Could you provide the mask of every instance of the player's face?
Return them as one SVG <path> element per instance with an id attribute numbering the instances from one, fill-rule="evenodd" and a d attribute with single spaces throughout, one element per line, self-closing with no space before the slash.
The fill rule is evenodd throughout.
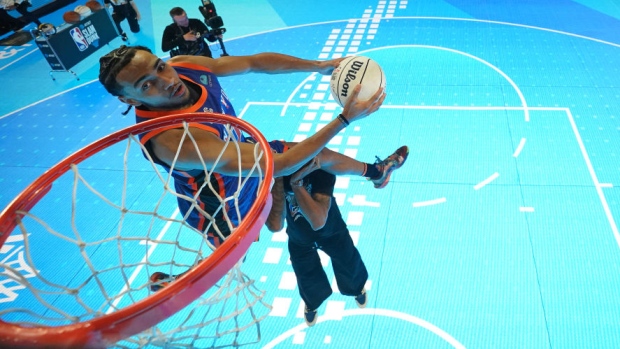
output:
<path id="1" fill-rule="evenodd" d="M 129 64 L 122 69 L 117 75 L 117 82 L 122 86 L 123 95 L 118 98 L 122 101 L 135 106 L 143 105 L 154 110 L 161 109 L 166 110 L 179 108 L 188 104 L 190 97 L 187 87 L 173 68 L 154 55 L 146 51 L 138 50 Z"/>

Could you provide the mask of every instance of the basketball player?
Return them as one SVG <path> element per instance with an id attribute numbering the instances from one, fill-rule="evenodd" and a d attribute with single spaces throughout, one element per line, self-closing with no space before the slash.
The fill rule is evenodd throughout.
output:
<path id="1" fill-rule="evenodd" d="M 318 251 L 320 249 L 330 256 L 336 281 L 341 294 L 354 297 L 358 307 L 364 308 L 368 300 L 364 286 L 368 278 L 368 273 L 360 254 L 354 245 L 333 194 L 336 177 L 320 169 L 319 159 L 315 158 L 291 176 L 277 178 L 272 189 L 273 204 L 266 225 L 271 232 L 278 232 L 282 230 L 285 218 L 287 223 L 288 247 L 292 266 L 296 277 L 300 295 L 305 304 L 304 318 L 307 325 L 312 326 L 317 322 L 317 309 L 333 292 L 321 263 Z M 407 148 L 405 145 L 395 153 L 403 155 L 406 160 Z M 399 167 L 405 162 L 399 162 Z"/>
<path id="2" fill-rule="evenodd" d="M 196 112 L 214 112 L 236 116 L 235 111 L 220 85 L 217 77 L 251 72 L 278 73 L 301 71 L 329 74 L 341 60 L 311 61 L 274 53 L 266 53 L 249 56 L 227 56 L 216 59 L 200 56 L 176 56 L 166 63 L 150 52 L 148 48 L 139 46 L 131 47 L 121 46 L 100 59 L 100 81 L 109 92 L 123 102 L 136 108 L 136 122 L 173 114 Z M 250 175 L 255 164 L 253 144 L 247 143 L 243 134 L 239 138 L 240 160 L 235 146 L 225 142 L 224 125 L 214 123 L 205 125 L 192 125 L 190 131 L 199 148 L 199 157 L 191 140 L 184 138 L 188 151 L 181 151 L 173 172 L 177 193 L 192 197 L 199 197 L 199 203 L 207 212 L 215 214 L 216 225 L 212 225 L 189 201 L 179 198 L 178 202 L 180 210 L 191 226 L 205 233 L 216 248 L 230 232 L 222 210 L 216 211 L 220 206 L 220 201 L 208 187 L 198 193 L 205 176 L 202 161 L 217 174 L 210 176 L 213 189 L 227 197 L 237 190 L 239 174 Z M 378 110 L 386 97 L 382 88 L 370 100 L 360 101 L 356 97 L 360 90 L 355 90 L 353 96 L 338 117 L 310 137 L 288 150 L 289 144 L 277 141 L 270 143 L 274 151 L 274 176 L 291 175 L 318 154 L 323 168 L 328 172 L 339 175 L 363 175 L 373 182 L 378 189 L 387 185 L 391 172 L 405 160 L 401 153 L 374 164 L 365 164 L 335 152 L 323 148 L 330 140 L 350 123 L 355 122 Z M 169 129 L 141 136 L 141 140 L 156 163 L 169 170 L 180 144 L 184 131 L 180 129 Z M 258 183 L 258 178 L 251 178 L 244 184 L 243 191 L 250 194 L 239 199 L 240 216 L 234 208 L 226 214 L 235 227 L 253 204 Z M 225 147 L 223 155 L 218 158 Z"/>

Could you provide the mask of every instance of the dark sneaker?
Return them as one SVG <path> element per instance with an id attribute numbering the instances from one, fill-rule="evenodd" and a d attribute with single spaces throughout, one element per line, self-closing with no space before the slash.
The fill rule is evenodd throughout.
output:
<path id="1" fill-rule="evenodd" d="M 171 275 L 164 273 L 160 272 L 156 272 L 151 275 L 149 279 L 150 283 L 149 287 L 152 292 L 156 292 L 165 287 L 183 274 L 175 275 Z"/>
<path id="2" fill-rule="evenodd" d="M 304 312 L 304 318 L 307 325 L 309 327 L 313 326 L 316 322 L 318 318 L 317 314 L 317 310 L 309 310 L 306 305 Z"/>
<path id="3" fill-rule="evenodd" d="M 392 172 L 397 169 L 401 167 L 405 162 L 408 156 L 409 151 L 407 146 L 402 146 L 395 151 L 395 152 L 385 159 L 381 160 L 377 157 L 375 164 L 381 172 L 381 176 L 376 179 L 370 179 L 373 183 L 375 188 L 380 189 L 385 187 L 388 183 Z"/>
<path id="4" fill-rule="evenodd" d="M 128 37 L 127 37 L 126 33 L 123 32 L 121 35 L 122 41 L 128 41 Z"/>
<path id="5" fill-rule="evenodd" d="M 366 291 L 364 288 L 360 294 L 361 295 L 356 296 L 355 299 L 356 302 L 358 307 L 361 308 L 365 308 L 367 303 L 367 296 Z"/>

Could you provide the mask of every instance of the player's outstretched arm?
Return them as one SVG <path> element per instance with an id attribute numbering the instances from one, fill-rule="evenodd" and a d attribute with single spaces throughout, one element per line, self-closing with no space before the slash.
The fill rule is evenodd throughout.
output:
<path id="1" fill-rule="evenodd" d="M 214 59 L 206 57 L 196 56 L 178 56 L 171 59 L 170 62 L 187 62 L 202 65 L 209 68 L 216 76 L 226 76 L 243 74 L 252 72 L 257 73 L 277 74 L 297 72 L 317 72 L 325 75 L 331 74 L 334 69 L 344 58 L 323 61 L 313 60 L 308 60 L 278 53 L 261 53 L 248 56 L 226 56 Z"/>
<path id="2" fill-rule="evenodd" d="M 257 175 L 252 169 L 255 163 L 254 156 L 254 145 L 247 143 L 227 143 L 223 141 L 213 133 L 197 128 L 190 128 L 192 137 L 184 136 L 184 129 L 170 129 L 152 138 L 154 154 L 161 160 L 174 167 L 178 170 L 187 170 L 207 168 L 218 173 L 235 176 L 240 174 L 244 176 L 251 175 Z M 384 100 L 385 96 L 382 88 L 369 100 L 362 101 L 357 98 L 361 88 L 359 84 L 354 90 L 352 95 L 342 112 L 343 120 L 336 118 L 316 133 L 299 143 L 283 154 L 274 154 L 274 173 L 276 177 L 292 174 L 317 155 L 328 143 L 335 136 L 350 123 L 360 120 L 379 109 Z M 267 165 L 263 160 L 261 166 L 264 170 Z"/>
<path id="3" fill-rule="evenodd" d="M 299 169 L 318 154 L 327 145 L 330 140 L 349 124 L 362 119 L 378 110 L 385 98 L 385 94 L 383 89 L 378 90 L 373 97 L 367 100 L 359 100 L 358 97 L 362 85 L 358 85 L 353 91 L 352 97 L 348 101 L 341 114 L 345 121 L 338 118 L 334 119 L 324 127 L 308 138 L 299 143 L 282 154 L 274 154 L 274 171 L 276 176 L 290 175 Z"/>

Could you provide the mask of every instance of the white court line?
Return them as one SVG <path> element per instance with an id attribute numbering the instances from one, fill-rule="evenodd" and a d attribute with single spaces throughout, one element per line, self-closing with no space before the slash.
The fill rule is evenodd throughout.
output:
<path id="1" fill-rule="evenodd" d="M 373 18 L 373 20 L 406 20 L 410 19 L 419 20 L 457 21 L 486 23 L 525 28 L 530 29 L 543 31 L 579 38 L 604 44 L 616 47 L 620 47 L 620 44 L 610 42 L 586 36 L 558 30 L 541 27 L 508 22 L 467 18 L 449 17 L 435 17 L 413 16 L 393 16 L 389 17 L 383 17 Z M 347 23 L 352 20 L 368 21 L 368 18 L 351 18 L 349 19 L 344 19 L 328 21 L 309 23 L 293 26 L 289 26 L 282 28 L 271 29 L 253 33 L 242 35 L 224 40 L 226 42 L 243 39 L 246 38 L 280 31 L 291 30 L 306 27 L 340 23 L 342 22 Z"/>
<path id="2" fill-rule="evenodd" d="M 127 290 L 129 285 L 131 285 L 143 268 L 144 264 L 149 256 L 153 253 L 158 244 L 153 242 L 145 255 L 139 264 L 129 278 L 127 282 L 123 287 L 117 294 L 124 294 Z M 174 212 L 170 218 L 172 218 L 165 225 L 159 233 L 156 240 L 161 240 L 169 228 L 172 223 L 172 220 L 176 219 L 176 218 L 180 211 L 177 207 Z M 124 297 L 122 296 L 116 299 L 108 309 L 105 314 L 109 314 L 115 311 L 118 304 L 122 299 Z"/>
<path id="3" fill-rule="evenodd" d="M 520 207 L 519 210 L 521 212 L 533 212 L 535 211 L 534 207 Z"/>
<path id="4" fill-rule="evenodd" d="M 497 172 L 496 172 L 483 181 L 474 186 L 474 190 L 478 190 L 495 180 L 495 179 L 499 177 L 499 173 Z"/>
<path id="5" fill-rule="evenodd" d="M 466 106 L 422 106 L 400 105 L 384 105 L 380 108 L 395 109 L 439 110 L 461 110 L 465 111 L 470 110 L 522 110 L 526 109 L 540 111 L 558 111 L 566 113 L 587 167 L 594 185 L 615 238 L 620 248 L 620 234 L 610 209 L 601 188 L 608 188 L 613 187 L 612 184 L 603 184 L 599 183 L 575 122 L 570 109 L 563 107 L 502 107 L 498 106 L 494 107 L 486 107 L 482 106 L 478 107 Z M 248 102 L 248 106 L 253 104 L 260 105 L 274 105 L 281 106 L 285 104 L 281 102 L 266 103 L 258 102 Z M 299 106 L 311 105 L 309 103 L 299 103 Z M 477 185 L 475 188 L 482 184 L 485 185 L 486 181 Z M 491 176 L 491 180 L 496 179 Z"/>
<path id="6" fill-rule="evenodd" d="M 520 142 L 513 155 L 513 157 L 517 158 L 521 152 L 525 144 L 526 140 L 525 138 L 521 138 Z"/>
<path id="7" fill-rule="evenodd" d="M 96 79 L 92 80 L 84 83 L 73 87 L 63 91 L 57 93 L 51 96 L 42 99 L 15 110 L 1 116 L 0 115 L 0 119 L 2 119 L 19 112 L 32 106 L 34 106 L 56 97 L 77 89 L 92 83 L 94 82 L 98 82 L 100 80 Z M 159 58 L 164 58 L 164 56 L 163 56 Z M 31 53 L 34 52 L 33 50 Z M 13 63 L 8 63 L 11 64 Z"/>
<path id="8" fill-rule="evenodd" d="M 607 218 L 618 245 L 620 248 L 620 234 L 612 214 L 602 190 L 601 185 L 599 182 L 590 160 L 586 149 L 584 145 L 575 122 L 570 109 L 566 108 L 565 110 L 579 146 L 591 177 Z"/>
<path id="9" fill-rule="evenodd" d="M 525 122 L 529 122 L 530 118 L 528 105 L 522 92 L 515 82 L 504 72 L 489 62 L 478 57 L 465 52 L 439 46 L 423 45 L 416 45 L 406 44 L 404 45 L 400 45 L 384 46 L 367 50 L 360 51 L 355 53 L 357 55 L 361 55 L 376 51 L 382 51 L 397 48 L 419 48 L 445 51 L 461 55 L 477 61 L 490 68 L 500 75 L 504 80 L 510 84 L 521 102 L 521 109 L 524 113 Z M 318 73 L 313 73 L 297 85 L 297 86 L 289 96 L 287 100 L 283 105 L 284 107 L 279 115 L 284 116 L 289 105 L 291 105 L 291 101 L 300 89 L 310 80 L 314 80 Z M 324 105 L 323 103 L 313 103 L 315 104 Z"/>
<path id="10" fill-rule="evenodd" d="M 613 188 L 613 184 L 611 183 L 601 183 L 600 186 L 602 188 Z"/>
<path id="11" fill-rule="evenodd" d="M 38 51 L 38 48 L 35 48 L 35 49 L 31 51 L 26 53 L 18 58 L 1 67 L 0 66 L 0 71 L 5 70 L 3 69 L 7 68 L 25 58 L 34 52 Z"/>
<path id="12" fill-rule="evenodd" d="M 300 89 L 306 84 L 310 81 L 314 81 L 316 76 L 319 73 L 312 73 L 297 86 L 289 95 L 280 114 L 280 116 L 284 116 L 286 113 L 287 107 L 291 105 L 295 105 L 291 101 L 297 94 Z M 322 76 L 322 73 L 318 75 Z"/>
<path id="13" fill-rule="evenodd" d="M 414 45 L 406 44 L 404 45 L 399 45 L 387 46 L 361 51 L 357 54 L 364 54 L 369 52 L 378 51 L 394 48 L 420 48 L 445 51 L 458 54 L 470 58 L 483 64 L 490 68 L 503 77 L 512 87 L 521 102 L 525 117 L 525 121 L 529 122 L 530 119 L 529 110 L 526 100 L 522 92 L 515 82 L 504 72 L 489 62 L 478 57 L 465 52 L 439 46 L 423 45 Z"/>
<path id="14" fill-rule="evenodd" d="M 446 198 L 444 197 L 440 198 L 426 201 L 419 202 L 415 202 L 411 205 L 415 208 L 421 207 L 434 205 L 444 203 L 446 202 Z"/>
<path id="15" fill-rule="evenodd" d="M 0 115 L 0 119 L 2 119 L 9 116 L 13 114 L 15 114 L 32 106 L 34 106 L 56 97 L 64 94 L 74 90 L 100 80 L 96 79 L 95 79 L 77 86 L 73 87 L 40 100 L 13 111 L 1 116 Z"/>
<path id="16" fill-rule="evenodd" d="M 367 308 L 363 309 L 349 309 L 339 314 L 343 317 L 352 316 L 381 316 L 405 321 L 422 328 L 434 334 L 456 349 L 465 349 L 466 347 L 448 333 L 435 325 L 427 321 L 409 314 L 386 309 L 373 308 Z M 270 349 L 274 348 L 299 332 L 305 331 L 308 327 L 304 322 L 284 332 L 262 347 L 262 349 Z M 316 324 L 318 328 L 320 323 L 330 321 L 341 321 L 332 317 L 326 316 L 319 316 Z"/>
<path id="17" fill-rule="evenodd" d="M 567 108 L 555 107 L 523 107 L 517 106 L 513 107 L 499 106 L 439 106 L 417 105 L 399 105 L 392 104 L 388 105 L 382 105 L 380 109 L 403 109 L 426 110 L 450 110 L 473 111 L 485 111 L 489 110 L 496 111 L 525 111 L 526 109 L 532 111 L 558 111 L 565 112 Z M 261 106 L 285 106 L 308 107 L 312 106 L 330 107 L 338 104 L 334 102 L 321 103 L 319 102 L 294 102 L 296 103 L 278 102 L 251 101 L 246 103 L 246 104 L 239 115 L 244 114 L 250 106 L 254 105 Z M 367 119 L 371 120 L 372 116 Z"/>

